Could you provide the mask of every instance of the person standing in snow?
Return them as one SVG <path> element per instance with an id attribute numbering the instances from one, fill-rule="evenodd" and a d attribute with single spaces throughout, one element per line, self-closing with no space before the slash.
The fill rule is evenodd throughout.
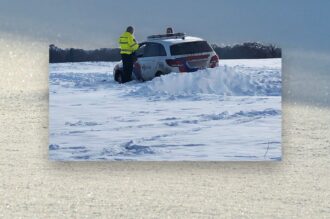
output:
<path id="1" fill-rule="evenodd" d="M 120 52 L 122 58 L 123 66 L 122 79 L 122 83 L 125 83 L 131 81 L 132 74 L 133 68 L 134 57 L 135 52 L 139 47 L 139 46 L 135 39 L 133 33 L 134 33 L 134 29 L 132 26 L 128 26 L 126 30 L 120 37 L 118 41 L 120 46 L 121 51 Z"/>

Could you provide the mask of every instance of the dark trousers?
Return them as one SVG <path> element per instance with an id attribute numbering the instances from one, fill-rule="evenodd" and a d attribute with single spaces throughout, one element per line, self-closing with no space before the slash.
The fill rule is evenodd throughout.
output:
<path id="1" fill-rule="evenodd" d="M 122 79 L 122 83 L 125 83 L 131 81 L 133 68 L 133 58 L 134 58 L 133 54 L 121 54 L 123 65 Z"/>

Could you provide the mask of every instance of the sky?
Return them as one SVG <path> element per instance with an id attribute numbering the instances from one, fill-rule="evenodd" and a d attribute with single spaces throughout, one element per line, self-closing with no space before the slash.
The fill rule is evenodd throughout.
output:
<path id="1" fill-rule="evenodd" d="M 329 19 L 330 1 L 291 0 L 287 1 L 281 0 L 273 1 L 251 0 L 204 1 L 172 0 L 163 1 L 151 0 L 138 1 L 86 0 L 31 0 L 27 1 L 19 0 L 0 0 L 0 33 L 7 33 L 26 36 L 35 39 L 44 39 L 57 45 L 87 48 L 116 47 L 118 37 L 128 25 L 132 25 L 136 28 L 135 36 L 139 42 L 143 41 L 148 35 L 165 32 L 166 27 L 171 26 L 177 31 L 204 38 L 211 43 L 222 44 L 231 44 L 252 41 L 257 41 L 276 44 L 284 49 L 301 49 L 326 52 L 330 52 L 330 28 Z"/>

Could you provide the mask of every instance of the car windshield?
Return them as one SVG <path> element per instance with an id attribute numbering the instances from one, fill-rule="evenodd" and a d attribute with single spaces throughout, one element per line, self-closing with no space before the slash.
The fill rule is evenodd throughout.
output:
<path id="1" fill-rule="evenodd" d="M 194 42 L 187 42 L 173 45 L 170 47 L 171 55 L 178 55 L 193 54 L 207 52 L 211 52 L 212 50 L 212 49 L 209 44 L 205 41 L 196 41 Z"/>

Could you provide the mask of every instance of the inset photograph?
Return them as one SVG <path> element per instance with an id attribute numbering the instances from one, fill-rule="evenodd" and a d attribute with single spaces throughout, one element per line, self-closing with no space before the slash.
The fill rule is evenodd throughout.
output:
<path id="1" fill-rule="evenodd" d="M 49 48 L 49 156 L 50 160 L 71 161 L 119 161 L 123 160 L 142 161 L 281 161 L 281 125 L 282 121 L 281 96 L 282 81 L 281 76 L 282 63 L 281 50 L 278 46 L 268 43 L 252 42 L 236 43 L 225 45 L 182 30 L 176 31 L 174 27 L 163 27 L 163 31 L 155 30 L 154 34 L 138 40 L 134 34 L 138 27 L 126 26 L 118 35 L 117 48 L 99 48 L 88 50 L 77 48 L 61 48 L 52 43 Z"/>

